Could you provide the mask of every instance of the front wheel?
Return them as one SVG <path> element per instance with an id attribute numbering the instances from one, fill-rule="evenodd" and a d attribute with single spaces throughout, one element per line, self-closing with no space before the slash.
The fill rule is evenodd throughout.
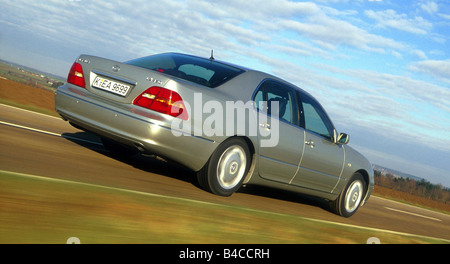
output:
<path id="1" fill-rule="evenodd" d="M 220 145 L 211 156 L 209 161 L 202 170 L 198 172 L 197 177 L 200 186 L 206 190 L 218 195 L 225 196 L 229 196 L 235 192 L 240 188 L 245 177 L 249 169 L 251 157 L 247 144 L 244 139 L 238 138 L 231 138 Z"/>
<path id="2" fill-rule="evenodd" d="M 346 186 L 336 200 L 331 202 L 330 206 L 332 211 L 337 214 L 346 217 L 350 217 L 356 212 L 359 207 L 366 192 L 366 184 L 361 174 L 356 172 L 350 179 Z"/>

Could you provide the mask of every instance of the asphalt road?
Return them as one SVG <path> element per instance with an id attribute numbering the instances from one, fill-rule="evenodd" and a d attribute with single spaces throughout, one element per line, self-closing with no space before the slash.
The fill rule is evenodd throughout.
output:
<path id="1" fill-rule="evenodd" d="M 329 212 L 323 200 L 297 194 L 253 186 L 248 186 L 229 197 L 216 196 L 204 191 L 197 186 L 195 176 L 192 172 L 174 164 L 149 157 L 137 157 L 126 160 L 115 158 L 104 149 L 97 137 L 74 128 L 60 119 L 7 106 L 0 104 L 0 170 L 64 179 L 172 196 L 224 204 L 238 205 L 267 211 L 297 215 L 305 217 L 351 225 L 373 228 L 375 237 L 378 229 L 445 239 L 450 240 L 450 215 L 436 212 L 372 196 L 367 204 L 350 218 L 344 218 Z"/>

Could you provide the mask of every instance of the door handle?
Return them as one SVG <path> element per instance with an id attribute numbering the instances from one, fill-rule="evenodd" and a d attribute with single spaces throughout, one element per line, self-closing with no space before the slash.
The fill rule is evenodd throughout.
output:
<path id="1" fill-rule="evenodd" d="M 315 144 L 314 145 L 314 141 L 310 140 L 306 140 L 308 141 L 305 141 L 305 144 L 309 146 L 311 147 L 309 148 L 314 148 Z"/>

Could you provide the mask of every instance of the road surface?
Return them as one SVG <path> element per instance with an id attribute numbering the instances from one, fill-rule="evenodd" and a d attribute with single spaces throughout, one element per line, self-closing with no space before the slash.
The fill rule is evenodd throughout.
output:
<path id="1" fill-rule="evenodd" d="M 344 218 L 331 213 L 323 200 L 261 187 L 248 186 L 230 197 L 215 196 L 197 187 L 195 175 L 190 171 L 179 166 L 154 158 L 141 156 L 126 160 L 121 160 L 113 157 L 105 150 L 97 137 L 74 128 L 61 119 L 0 104 L 0 170 L 64 179 L 152 193 L 224 204 L 237 205 L 261 210 L 294 215 L 344 224 L 418 235 L 450 240 L 450 215 L 436 212 L 372 196 L 364 207 L 360 208 L 356 214 L 350 218 Z"/>

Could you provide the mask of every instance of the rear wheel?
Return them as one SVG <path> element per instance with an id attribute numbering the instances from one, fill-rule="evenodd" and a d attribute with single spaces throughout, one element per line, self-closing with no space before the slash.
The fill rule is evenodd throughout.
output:
<path id="1" fill-rule="evenodd" d="M 249 169 L 251 159 L 249 150 L 245 140 L 238 138 L 231 138 L 220 145 L 211 156 L 209 161 L 202 170 L 198 172 L 197 176 L 200 186 L 206 190 L 218 195 L 225 196 L 229 196 L 235 192 L 240 188 L 245 177 Z"/>
<path id="2" fill-rule="evenodd" d="M 350 179 L 346 186 L 336 200 L 331 202 L 330 206 L 332 211 L 337 214 L 346 217 L 350 217 L 356 212 L 359 207 L 366 192 L 366 184 L 361 174 L 356 172 Z"/>

